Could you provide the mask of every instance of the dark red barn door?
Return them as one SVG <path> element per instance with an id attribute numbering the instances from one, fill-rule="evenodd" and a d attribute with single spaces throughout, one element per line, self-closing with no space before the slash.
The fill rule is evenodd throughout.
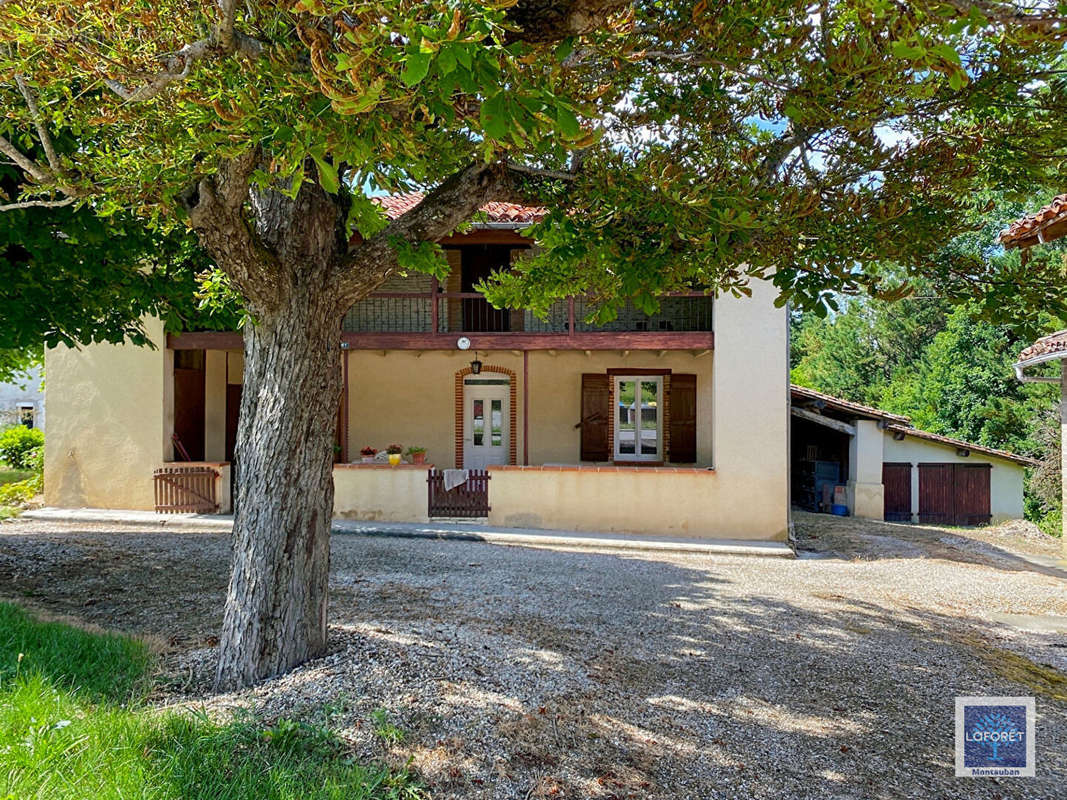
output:
<path id="1" fill-rule="evenodd" d="M 991 466 L 987 464 L 919 464 L 919 514 L 920 522 L 935 524 L 964 525 L 975 525 L 988 523 L 991 518 L 990 475 Z"/>
<path id="2" fill-rule="evenodd" d="M 988 464 L 955 464 L 955 514 L 956 524 L 967 526 L 988 524 L 991 518 L 990 476 L 992 467 Z"/>
<path id="3" fill-rule="evenodd" d="M 912 465 L 908 463 L 887 463 L 883 463 L 884 507 L 884 517 L 885 521 L 910 522 L 912 517 L 912 494 L 911 487 Z"/>

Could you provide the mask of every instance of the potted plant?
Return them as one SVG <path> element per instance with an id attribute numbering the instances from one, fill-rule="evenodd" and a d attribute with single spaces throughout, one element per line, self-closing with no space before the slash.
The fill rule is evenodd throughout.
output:
<path id="1" fill-rule="evenodd" d="M 360 449 L 361 459 L 363 463 L 373 463 L 378 450 L 370 446 L 366 446 Z"/>
<path id="2" fill-rule="evenodd" d="M 399 464 L 403 450 L 402 446 L 394 443 L 387 446 L 386 451 L 388 455 L 390 465 L 395 466 Z"/>
<path id="3" fill-rule="evenodd" d="M 406 454 L 410 457 L 412 464 L 424 464 L 426 457 L 426 448 L 421 446 L 412 446 L 407 449 Z"/>

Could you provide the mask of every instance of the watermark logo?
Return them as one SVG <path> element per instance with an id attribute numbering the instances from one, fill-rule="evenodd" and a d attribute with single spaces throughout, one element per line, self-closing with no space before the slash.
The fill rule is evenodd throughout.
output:
<path id="1" fill-rule="evenodd" d="M 1035 701 L 1033 697 L 956 697 L 956 715 L 955 764 L 957 777 L 1033 777 L 1035 773 Z"/>

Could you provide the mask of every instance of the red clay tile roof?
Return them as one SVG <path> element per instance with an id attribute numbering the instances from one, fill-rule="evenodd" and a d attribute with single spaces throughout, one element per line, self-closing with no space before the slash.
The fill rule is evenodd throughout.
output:
<path id="1" fill-rule="evenodd" d="M 822 403 L 829 407 L 842 412 L 855 414 L 862 417 L 890 422 L 909 424 L 911 420 L 907 417 L 893 414 L 871 407 L 849 401 L 816 391 L 812 389 L 791 384 L 791 394 L 794 401 L 798 398 Z"/>
<path id="2" fill-rule="evenodd" d="M 1007 248 L 1019 247 L 1024 248 L 1059 238 L 1067 234 L 1067 194 L 1061 194 L 1053 199 L 1051 203 L 1035 213 L 1018 220 L 999 234 L 1000 242 Z"/>
<path id="3" fill-rule="evenodd" d="M 974 444 L 950 437 L 924 431 L 908 426 L 892 424 L 886 427 L 888 431 L 931 441 L 999 458 L 1028 466 L 1038 466 L 1040 462 L 1035 459 L 990 447 Z"/>
<path id="4" fill-rule="evenodd" d="M 1067 357 L 1067 330 L 1063 330 L 1040 338 L 1021 352 L 1018 358 L 1019 363 L 1048 356 L 1047 360 L 1060 357 Z M 1062 356 L 1055 355 L 1063 353 Z"/>
<path id="5" fill-rule="evenodd" d="M 539 221 L 548 212 L 545 208 L 493 201 L 484 205 L 480 210 L 486 213 L 490 223 L 528 224 Z M 385 209 L 387 216 L 391 219 L 396 219 L 409 211 L 421 202 L 425 195 L 421 192 L 410 193 L 372 198 Z"/>

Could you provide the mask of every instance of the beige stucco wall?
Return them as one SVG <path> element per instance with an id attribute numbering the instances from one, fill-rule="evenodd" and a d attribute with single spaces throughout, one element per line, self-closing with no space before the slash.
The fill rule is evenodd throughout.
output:
<path id="1" fill-rule="evenodd" d="M 714 474 L 623 472 L 605 480 L 602 473 L 500 472 L 489 486 L 493 518 L 498 524 L 589 530 L 627 530 L 641 533 L 747 539 L 785 539 L 788 531 L 788 403 L 786 311 L 774 307 L 775 288 L 763 282 L 753 284 L 753 298 L 722 298 L 715 304 L 715 353 L 616 351 L 533 351 L 529 353 L 529 464 L 578 464 L 582 373 L 603 373 L 612 368 L 661 369 L 697 374 L 697 427 L 698 465 L 715 467 Z M 349 454 L 354 460 L 362 446 L 382 447 L 391 442 L 427 446 L 428 460 L 443 468 L 454 465 L 455 374 L 471 362 L 474 352 L 351 351 L 349 355 Z M 338 483 L 338 508 L 362 517 L 393 519 L 394 500 L 359 495 L 365 487 Z M 515 434 L 519 464 L 523 463 L 523 362 L 521 352 L 495 351 L 478 354 L 484 365 L 509 368 L 517 377 Z M 425 486 L 420 485 L 408 505 L 407 520 L 425 514 Z"/>
<path id="2" fill-rule="evenodd" d="M 425 352 L 420 355 L 404 351 L 350 351 L 349 356 L 349 454 L 354 461 L 363 445 L 381 448 L 394 441 L 404 445 L 421 444 L 427 447 L 427 458 L 443 468 L 455 465 L 455 373 L 469 365 L 473 352 Z M 531 351 L 528 356 L 530 416 L 529 464 L 579 463 L 580 431 L 574 427 L 580 419 L 582 373 L 605 373 L 609 368 L 662 369 L 696 374 L 698 412 L 697 435 L 699 464 L 710 465 L 712 458 L 712 355 L 697 357 L 687 351 L 669 353 L 604 351 L 579 352 L 569 351 Z M 483 377 L 496 377 L 489 368 L 494 365 L 512 370 L 516 376 L 516 437 L 518 462 L 523 463 L 523 359 L 511 351 L 482 352 Z"/>
<path id="3" fill-rule="evenodd" d="M 958 456 L 955 447 L 908 436 L 898 442 L 887 432 L 884 436 L 884 458 L 885 462 L 912 463 L 912 506 L 913 520 L 918 521 L 919 481 L 917 465 L 921 463 L 988 463 L 992 465 L 990 477 L 990 502 L 993 524 L 1023 517 L 1023 488 L 1025 468 L 1019 464 L 973 452 L 967 457 Z"/>
<path id="4" fill-rule="evenodd" d="M 455 448 L 454 443 L 455 373 L 468 366 L 475 357 L 474 352 L 452 351 L 385 351 L 354 351 L 349 351 L 349 458 L 358 461 L 360 449 L 366 445 L 381 449 L 394 442 L 405 446 L 420 445 L 427 448 L 427 460 L 442 468 L 454 467 Z M 508 351 L 481 352 L 480 358 L 485 366 L 498 366 L 513 370 L 521 382 L 523 357 Z M 519 460 L 522 453 L 522 395 L 520 383 L 517 389 L 517 437 Z M 496 377 L 483 367 L 483 377 Z"/>
<path id="5" fill-rule="evenodd" d="M 168 353 L 165 349 L 162 322 L 152 319 L 146 321 L 146 328 L 157 349 L 127 345 L 96 344 L 77 349 L 62 346 L 47 350 L 45 358 L 48 387 L 46 398 L 49 426 L 45 449 L 45 502 L 51 506 L 150 509 L 154 507 L 152 472 L 169 453 L 168 440 L 170 431 L 166 407 L 170 393 L 165 376 Z"/>
<path id="6" fill-rule="evenodd" d="M 715 520 L 715 534 L 726 538 L 783 539 L 787 537 L 789 514 L 788 458 L 789 454 L 789 406 L 787 312 L 772 305 L 778 291 L 767 282 L 752 282 L 752 298 L 721 297 L 715 304 L 715 341 L 712 407 L 713 428 L 712 461 L 716 471 L 715 491 L 704 495 L 719 513 Z"/>
<path id="7" fill-rule="evenodd" d="M 884 486 L 882 482 L 883 444 L 884 434 L 878 427 L 877 422 L 870 420 L 854 420 L 856 434 L 850 438 L 849 447 L 848 506 L 851 514 L 861 518 L 880 520 L 884 519 Z"/>
<path id="8" fill-rule="evenodd" d="M 334 469 L 335 502 L 334 513 L 336 517 L 377 521 L 427 522 L 427 467 L 351 466 L 339 466 Z"/>

